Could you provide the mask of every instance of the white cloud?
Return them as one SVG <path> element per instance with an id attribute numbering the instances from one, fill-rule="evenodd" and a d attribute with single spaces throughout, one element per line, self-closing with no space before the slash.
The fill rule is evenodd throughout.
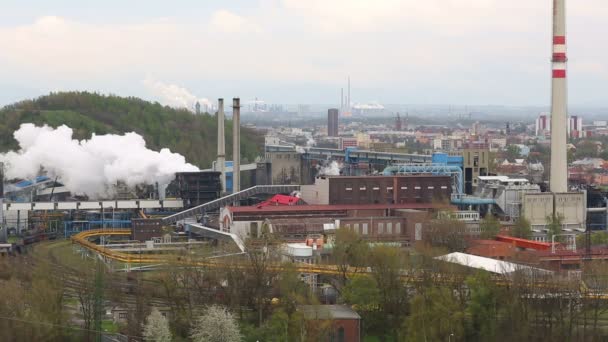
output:
<path id="1" fill-rule="evenodd" d="M 217 33 L 245 33 L 260 32 L 261 28 L 247 19 L 232 12 L 225 10 L 219 10 L 214 12 L 209 23 L 209 31 Z"/>
<path id="2" fill-rule="evenodd" d="M 53 16 L 43 17 L 27 25 L 0 28 L 1 64 L 0 77 L 26 80 L 46 80 L 51 88 L 71 87 L 75 84 L 90 89 L 101 81 L 130 82 L 141 86 L 140 80 L 151 74 L 158 78 L 191 85 L 195 80 L 226 83 L 243 97 L 254 95 L 240 92 L 242 84 L 310 84 L 336 88 L 349 73 L 360 85 L 372 88 L 390 87 L 411 90 L 413 84 L 441 89 L 432 95 L 438 98 L 449 95 L 446 85 L 471 87 L 469 102 L 478 99 L 475 90 L 486 93 L 494 88 L 497 96 L 517 89 L 516 81 L 498 81 L 501 73 L 522 74 L 515 78 L 546 87 L 550 53 L 550 1 L 505 0 L 306 0 L 262 0 L 258 8 L 241 12 L 221 8 L 210 12 L 206 21 L 189 22 L 180 18 L 152 19 L 137 23 L 99 24 Z M 608 29 L 606 0 L 580 0 L 569 4 L 570 73 L 591 75 L 592 70 L 600 70 L 593 77 L 608 81 L 605 70 L 608 57 L 608 46 L 598 43 Z M 541 94 L 523 94 L 533 101 Z M 210 88 L 199 93 L 215 95 Z M 408 101 L 408 98 L 397 98 L 392 101 Z M 478 102 L 493 102 L 485 97 Z"/>
<path id="3" fill-rule="evenodd" d="M 205 98 L 198 98 L 185 88 L 175 84 L 169 84 L 149 78 L 145 78 L 142 82 L 145 88 L 150 92 L 164 104 L 176 108 L 185 108 L 192 111 L 197 101 L 202 105 L 210 106 L 211 102 Z"/>

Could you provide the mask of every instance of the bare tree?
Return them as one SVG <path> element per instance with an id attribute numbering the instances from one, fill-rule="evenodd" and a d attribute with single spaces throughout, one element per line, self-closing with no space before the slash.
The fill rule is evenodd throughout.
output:
<path id="1" fill-rule="evenodd" d="M 437 247 L 442 247 L 447 248 L 450 252 L 463 251 L 467 248 L 466 234 L 467 235 L 465 223 L 456 219 L 446 218 L 440 218 L 438 219 L 432 220 L 426 225 L 426 230 L 423 234 L 423 239 L 432 246 Z"/>

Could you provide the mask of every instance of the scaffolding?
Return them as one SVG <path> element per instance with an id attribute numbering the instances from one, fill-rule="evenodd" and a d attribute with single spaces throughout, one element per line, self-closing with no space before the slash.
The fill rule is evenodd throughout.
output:
<path id="1" fill-rule="evenodd" d="M 86 220 L 78 220 L 76 221 L 64 221 L 64 237 L 67 238 L 79 233 L 85 231 L 100 229 L 126 229 L 131 228 L 131 220 L 94 220 L 90 221 Z"/>
<path id="2" fill-rule="evenodd" d="M 31 211 L 28 213 L 28 217 L 27 224 L 28 230 L 43 232 L 58 232 L 62 226 L 62 223 L 64 219 L 64 214 L 62 213 L 44 211 L 40 212 L 35 212 Z"/>

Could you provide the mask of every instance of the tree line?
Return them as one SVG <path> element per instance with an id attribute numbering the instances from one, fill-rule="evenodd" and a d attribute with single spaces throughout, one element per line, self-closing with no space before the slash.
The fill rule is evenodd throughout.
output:
<path id="1" fill-rule="evenodd" d="M 291 261 L 286 260 L 278 241 L 266 233 L 261 239 L 248 241 L 248 254 L 222 258 L 221 267 L 213 264 L 201 267 L 194 264 L 200 257 L 184 252 L 176 262 L 149 273 L 111 273 L 105 264 L 88 258 L 68 272 L 58 273 L 54 259 L 25 257 L 0 258 L 0 290 L 5 296 L 0 297 L 0 340 L 93 341 L 104 329 L 99 320 L 108 320 L 102 313 L 113 308 L 125 308 L 127 314 L 116 330 L 134 340 L 165 341 L 329 341 L 333 335 L 331 320 L 311 324 L 299 309 L 300 305 L 320 305 L 331 301 L 351 307 L 362 316 L 362 335 L 373 341 L 601 341 L 607 337 L 608 307 L 606 301 L 608 268 L 604 262 L 586 262 L 579 279 L 517 272 L 504 276 L 474 270 L 434 259 L 449 251 L 450 245 L 435 245 L 433 240 L 426 240 L 408 249 L 382 244 L 371 244 L 352 230 L 341 228 L 324 248 L 331 248 L 332 253 L 315 256 L 316 263 L 336 266 L 336 274 L 318 276 L 315 282 L 307 282 Z M 315 283 L 336 290 L 335 298 L 322 295 Z"/>

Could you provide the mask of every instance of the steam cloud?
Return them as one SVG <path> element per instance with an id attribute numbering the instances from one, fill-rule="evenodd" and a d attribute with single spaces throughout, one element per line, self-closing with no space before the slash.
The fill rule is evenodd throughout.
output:
<path id="1" fill-rule="evenodd" d="M 174 84 L 168 84 L 148 78 L 143 81 L 144 86 L 152 93 L 156 96 L 162 99 L 162 103 L 175 108 L 184 108 L 192 110 L 198 101 L 203 107 L 212 108 L 212 104 L 207 98 L 198 98 L 187 90 L 187 89 Z"/>
<path id="2" fill-rule="evenodd" d="M 335 161 L 333 161 L 327 165 L 319 167 L 319 170 L 318 175 L 335 176 L 340 175 L 340 171 L 342 167 L 342 164 Z"/>
<path id="3" fill-rule="evenodd" d="M 160 187 L 165 187 L 174 177 L 174 172 L 198 171 L 197 167 L 186 162 L 184 157 L 165 148 L 158 152 L 147 149 L 143 137 L 133 132 L 122 135 L 93 135 L 90 140 L 79 141 L 72 138 L 74 130 L 64 125 L 54 129 L 47 126 L 39 127 L 26 122 L 13 134 L 20 147 L 19 151 L 11 151 L 5 154 L 0 154 L 0 158 L 5 164 L 7 178 L 31 178 L 37 176 L 42 168 L 52 177 L 57 177 L 74 194 L 85 194 L 91 197 L 107 196 L 112 192 L 110 186 L 119 181 L 125 182 L 130 187 L 143 183 L 152 184 L 158 182 Z"/>

